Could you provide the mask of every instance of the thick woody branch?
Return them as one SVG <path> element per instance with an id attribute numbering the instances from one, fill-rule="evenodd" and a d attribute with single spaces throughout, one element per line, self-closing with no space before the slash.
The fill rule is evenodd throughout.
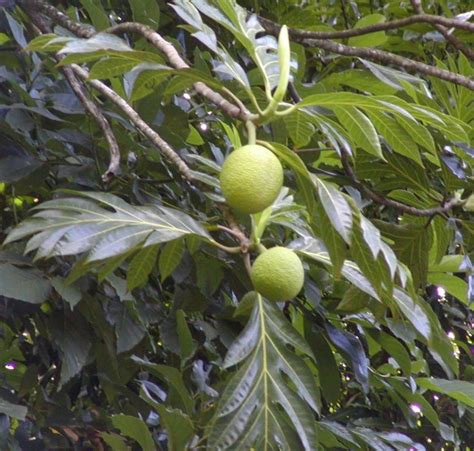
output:
<path id="1" fill-rule="evenodd" d="M 344 56 L 364 58 L 368 60 L 389 64 L 405 69 L 411 72 L 417 72 L 444 80 L 467 88 L 474 91 L 474 80 L 455 73 L 419 62 L 388 52 L 371 48 L 355 47 L 342 44 L 326 39 L 312 39 L 296 37 L 294 36 L 296 41 L 310 48 L 318 48 L 332 52 Z M 278 35 L 280 27 L 281 26 L 266 19 L 262 24 L 265 29 L 271 34 Z"/>
<path id="2" fill-rule="evenodd" d="M 113 90 L 98 80 L 90 80 L 88 71 L 75 64 L 64 67 L 69 78 L 79 83 L 76 76 L 86 82 L 120 108 L 130 120 L 155 146 L 159 148 L 170 161 L 175 164 L 183 176 L 191 183 L 195 183 L 193 173 L 186 164 L 172 148 L 150 127 L 145 123 L 134 109 L 120 96 Z M 189 67 L 180 56 L 173 46 L 150 28 L 139 24 L 129 23 L 131 24 L 122 24 L 106 31 L 118 33 L 127 31 L 140 33 L 145 37 L 158 49 L 164 53 L 173 67 L 180 69 Z M 81 37 L 89 38 L 96 32 L 70 20 L 67 16 L 52 6 L 34 0 L 34 6 L 56 22 Z M 210 100 L 232 117 L 237 117 L 243 120 L 248 120 L 248 111 L 229 102 L 218 93 L 213 91 L 201 82 L 194 85 L 197 92 Z M 239 248 L 249 269 L 249 261 L 248 250 L 250 243 L 249 239 L 239 226 L 227 205 L 223 204 L 219 206 L 230 228 L 224 228 L 233 235 L 240 244 Z M 233 252 L 234 248 L 221 247 Z"/>
<path id="3" fill-rule="evenodd" d="M 467 31 L 474 32 L 474 23 L 467 22 L 457 19 L 452 19 L 434 15 L 422 14 L 418 14 L 406 18 L 392 21 L 375 24 L 365 27 L 349 29 L 340 31 L 328 32 L 310 31 L 295 29 L 288 30 L 291 37 L 305 39 L 340 39 L 364 35 L 379 31 L 385 31 L 397 29 L 419 23 L 425 23 L 433 25 L 438 24 L 445 27 L 461 29 Z M 273 26 L 274 22 L 259 16 L 259 20 L 263 26 Z"/>
<path id="4" fill-rule="evenodd" d="M 469 48 L 462 43 L 458 38 L 451 34 L 447 28 L 439 23 L 432 24 L 436 30 L 454 47 L 463 53 L 468 59 L 474 60 L 474 51 Z M 410 0 L 413 8 L 417 14 L 421 15 L 424 13 L 422 5 L 420 0 Z"/>
<path id="5" fill-rule="evenodd" d="M 25 0 L 24 4 L 27 9 L 31 11 L 40 11 L 54 21 L 70 31 L 77 36 L 84 38 L 91 37 L 95 32 L 92 28 L 79 24 L 72 20 L 65 14 L 53 6 L 40 0 Z"/>

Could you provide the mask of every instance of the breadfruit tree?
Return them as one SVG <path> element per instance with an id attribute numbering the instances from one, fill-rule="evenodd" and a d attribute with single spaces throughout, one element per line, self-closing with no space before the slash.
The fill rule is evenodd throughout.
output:
<path id="1" fill-rule="evenodd" d="M 40 0 L 0 0 L 0 393 L 0 448 L 17 450 L 298 449 L 404 450 L 465 449 L 474 443 L 474 346 L 473 342 L 474 162 L 474 25 L 468 1 L 323 0 L 318 2 L 223 0 L 91 0 L 48 2 Z"/>

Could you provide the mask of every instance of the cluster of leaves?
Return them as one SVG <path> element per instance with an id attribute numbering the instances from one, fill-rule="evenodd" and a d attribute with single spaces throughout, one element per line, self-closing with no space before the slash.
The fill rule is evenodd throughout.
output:
<path id="1" fill-rule="evenodd" d="M 305 288 L 295 300 L 278 306 L 257 295 L 240 300 L 252 287 L 241 256 L 227 251 L 236 245 L 217 206 L 222 200 L 217 177 L 226 154 L 246 141 L 246 127 L 195 94 L 192 83 L 204 82 L 212 89 L 238 98 L 251 112 L 262 112 L 280 77 L 276 38 L 265 32 L 254 12 L 291 27 L 319 31 L 364 26 L 411 14 L 399 4 L 317 2 L 318 6 L 272 0 L 237 4 L 230 0 L 177 0 L 171 4 L 151 0 L 68 2 L 67 15 L 100 31 L 120 21 L 135 20 L 159 30 L 194 67 L 176 70 L 149 42 L 132 34 L 123 38 L 102 32 L 84 40 L 61 27 L 38 37 L 23 9 L 10 3 L 0 15 L 0 238 L 4 245 L 0 253 L 0 449 L 103 449 L 104 443 L 115 451 L 138 445 L 144 450 L 163 449 L 411 449 L 464 445 L 474 442 L 474 346 L 472 340 L 474 284 L 474 220 L 462 206 L 436 216 L 418 217 L 367 200 L 344 170 L 340 156 L 347 155 L 360 181 L 382 196 L 422 210 L 435 206 L 452 196 L 467 199 L 472 193 L 473 167 L 474 92 L 437 79 L 422 79 L 393 67 L 328 55 L 292 42 L 291 80 L 301 99 L 287 97 L 274 117 L 263 120 L 256 137 L 270 147 L 285 167 L 285 187 L 272 207 L 252 217 L 236 217 L 242 228 L 257 244 L 291 246 L 305 262 Z M 143 138 L 110 100 L 89 91 L 110 122 L 122 153 L 121 173 L 108 182 L 101 179 L 109 160 L 107 141 L 63 78 L 61 67 L 77 63 L 89 69 L 89 80 L 102 80 L 124 99 L 187 161 L 200 185 L 190 185 L 147 139 Z M 447 53 L 446 42 L 426 24 L 348 39 L 351 46 L 373 46 L 410 56 L 472 78 L 474 67 L 463 54 Z M 464 11 L 469 5 L 460 1 L 450 7 L 431 5 L 432 12 L 453 15 Z M 453 33 L 468 44 L 474 38 L 463 31 Z M 57 53 L 66 56 L 59 62 L 51 57 Z"/>

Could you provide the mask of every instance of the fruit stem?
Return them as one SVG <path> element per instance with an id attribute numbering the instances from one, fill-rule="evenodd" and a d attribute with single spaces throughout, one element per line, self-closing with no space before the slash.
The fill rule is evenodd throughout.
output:
<path id="1" fill-rule="evenodd" d="M 248 144 L 255 144 L 256 142 L 256 128 L 255 124 L 251 121 L 246 121 L 245 124 L 247 130 L 248 140 Z"/>
<path id="2" fill-rule="evenodd" d="M 299 108 L 297 104 L 296 104 L 294 105 L 293 105 L 284 109 L 285 110 L 276 111 L 275 110 L 274 115 L 280 117 L 288 115 L 292 113 L 297 110 Z"/>
<path id="3" fill-rule="evenodd" d="M 241 252 L 241 250 L 240 246 L 238 247 L 229 247 L 222 244 L 216 241 L 213 240 L 209 242 L 216 247 L 226 252 L 236 254 Z"/>

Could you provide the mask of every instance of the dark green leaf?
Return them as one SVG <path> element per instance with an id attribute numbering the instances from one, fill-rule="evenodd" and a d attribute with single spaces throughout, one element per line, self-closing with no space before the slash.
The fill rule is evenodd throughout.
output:
<path id="1" fill-rule="evenodd" d="M 176 314 L 177 330 L 180 345 L 180 349 L 182 362 L 184 364 L 188 359 L 192 357 L 195 351 L 197 346 L 192 337 L 191 332 L 187 323 L 185 315 L 183 310 L 177 310 Z"/>
<path id="2" fill-rule="evenodd" d="M 359 47 L 373 47 L 382 45 L 386 43 L 388 39 L 384 31 L 378 31 L 380 32 L 369 33 L 365 35 L 353 37 L 349 38 L 348 43 L 349 45 Z M 357 21 L 354 28 L 361 28 L 376 24 L 385 22 L 386 18 L 383 14 L 370 14 Z"/>
<path id="3" fill-rule="evenodd" d="M 177 267 L 182 257 L 184 250 L 184 243 L 182 239 L 175 239 L 165 244 L 160 255 L 159 262 L 159 267 L 160 277 L 162 281 L 166 279 Z"/>
<path id="4" fill-rule="evenodd" d="M 134 256 L 128 268 L 127 275 L 127 286 L 130 291 L 137 287 L 145 284 L 155 265 L 159 249 L 159 245 L 153 245 L 142 249 Z"/>
<path id="5" fill-rule="evenodd" d="M 143 23 L 149 25 L 155 29 L 158 28 L 159 23 L 160 19 L 160 10 L 158 4 L 156 0 L 129 0 L 130 5 L 132 10 L 133 18 L 135 22 Z"/>
<path id="6" fill-rule="evenodd" d="M 9 298 L 17 299 L 26 302 L 37 304 L 41 303 L 47 300 L 51 290 L 51 285 L 49 281 L 45 279 L 39 271 L 31 269 L 21 269 L 8 263 L 0 263 L 0 295 Z"/>

